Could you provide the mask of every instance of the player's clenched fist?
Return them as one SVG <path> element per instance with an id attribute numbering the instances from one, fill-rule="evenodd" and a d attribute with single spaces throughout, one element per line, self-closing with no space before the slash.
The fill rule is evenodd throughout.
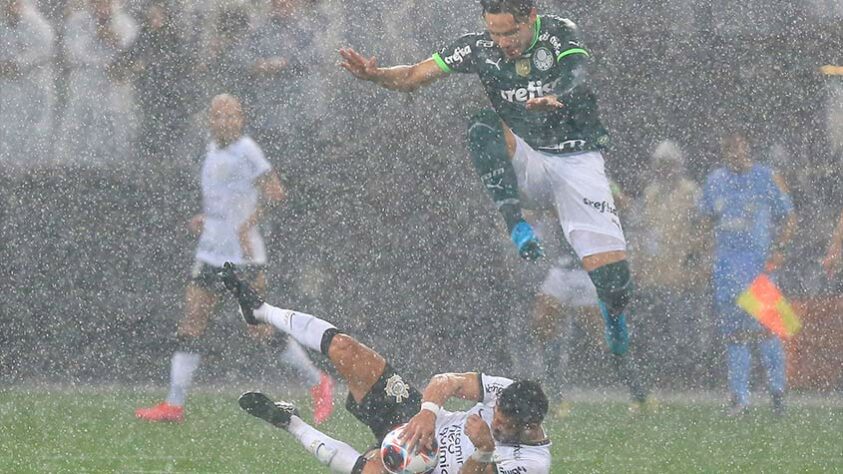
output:
<path id="1" fill-rule="evenodd" d="M 464 429 L 465 433 L 474 445 L 477 450 L 489 452 L 494 451 L 495 447 L 495 442 L 490 429 L 488 425 L 483 421 L 481 417 L 475 414 L 468 416 Z"/>

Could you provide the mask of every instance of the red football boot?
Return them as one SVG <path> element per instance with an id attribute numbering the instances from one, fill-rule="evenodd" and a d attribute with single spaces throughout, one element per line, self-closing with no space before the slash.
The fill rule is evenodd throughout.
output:
<path id="1" fill-rule="evenodd" d="M 163 402 L 150 408 L 140 408 L 136 410 L 135 415 L 139 419 L 151 422 L 184 422 L 184 407 L 171 405 L 166 402 Z"/>
<path id="2" fill-rule="evenodd" d="M 329 418 L 333 411 L 333 387 L 334 383 L 330 376 L 323 372 L 321 375 L 319 384 L 313 386 L 310 390 L 314 405 L 314 409 L 313 418 L 316 425 L 320 424 Z"/>

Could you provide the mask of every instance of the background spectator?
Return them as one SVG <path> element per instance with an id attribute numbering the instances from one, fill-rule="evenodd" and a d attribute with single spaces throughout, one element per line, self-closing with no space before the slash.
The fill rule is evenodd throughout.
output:
<path id="1" fill-rule="evenodd" d="M 221 93 L 230 93 L 240 97 L 246 97 L 249 86 L 250 74 L 248 39 L 250 28 L 250 13 L 244 4 L 232 4 L 221 9 L 216 16 L 214 26 L 205 55 L 200 60 L 200 70 L 205 73 L 204 87 L 206 96 L 211 97 Z"/>
<path id="2" fill-rule="evenodd" d="M 139 37 L 123 59 L 134 73 L 134 91 L 140 115 L 140 130 L 137 150 L 142 160 L 170 160 L 184 134 L 193 84 L 196 78 L 193 72 L 193 59 L 178 20 L 178 12 L 168 0 L 155 0 L 148 5 L 144 13 L 144 19 Z"/>
<path id="3" fill-rule="evenodd" d="M 248 71 L 251 76 L 249 83 L 248 108 L 253 119 L 249 125 L 256 139 L 267 151 L 268 158 L 277 162 L 285 155 L 296 155 L 312 138 L 313 117 L 308 113 L 319 99 L 312 86 L 320 59 L 313 43 L 316 33 L 311 27 L 315 22 L 313 9 L 302 0 L 271 0 L 268 14 L 251 34 L 248 41 L 249 65 Z"/>
<path id="4" fill-rule="evenodd" d="M 53 30 L 35 6 L 24 0 L 0 0 L 0 125 L 0 166 L 29 167 L 37 164 L 48 158 L 51 151 L 50 141 L 52 132 L 55 101 L 54 75 L 52 65 L 54 41 Z"/>
<path id="5" fill-rule="evenodd" d="M 699 185 L 687 176 L 684 153 L 678 144 L 671 140 L 660 141 L 652 154 L 648 174 L 650 178 L 640 197 L 634 229 L 630 231 L 635 248 L 631 254 L 640 275 L 638 292 L 643 311 L 650 316 L 641 320 L 643 326 L 638 335 L 649 342 L 639 347 L 650 354 L 648 358 L 662 369 L 676 374 L 693 369 L 708 340 L 703 319 L 705 305 L 703 297 L 707 276 L 706 266 L 702 260 L 704 242 L 708 237 L 697 231 L 697 202 L 701 194 Z"/>
<path id="6" fill-rule="evenodd" d="M 129 48 L 137 37 L 137 26 L 134 20 L 110 0 L 88 0 L 85 9 L 72 13 L 66 21 L 64 33 L 64 50 L 66 65 L 68 69 L 67 86 L 67 102 L 60 129 L 58 158 L 61 162 L 96 166 L 111 165 L 127 161 L 132 155 L 132 151 L 128 146 L 133 140 L 136 127 L 133 95 L 127 79 L 127 71 L 118 60 L 121 53 Z"/>

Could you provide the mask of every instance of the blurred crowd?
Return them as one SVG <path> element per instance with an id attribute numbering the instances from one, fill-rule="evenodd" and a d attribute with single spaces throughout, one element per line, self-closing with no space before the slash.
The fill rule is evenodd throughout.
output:
<path id="1" fill-rule="evenodd" d="M 418 255 L 438 255 L 456 262 L 446 275 L 477 275 L 479 281 L 492 281 L 487 270 L 458 264 L 487 252 L 476 237 L 488 232 L 494 220 L 476 210 L 488 204 L 464 162 L 463 129 L 468 110 L 485 103 L 479 86 L 455 80 L 416 94 L 391 96 L 345 77 L 336 65 L 336 49 L 347 44 L 377 57 L 383 65 L 420 60 L 462 32 L 482 28 L 474 2 L 408 0 L 389 3 L 378 1 L 261 0 L 217 2 L 190 0 L 0 0 L 0 169 L 6 177 L 68 169 L 113 170 L 126 181 L 165 174 L 174 167 L 194 171 L 205 143 L 205 110 L 211 97 L 225 91 L 244 99 L 249 131 L 293 189 L 288 219 L 315 212 L 321 231 L 340 225 L 373 241 L 385 257 L 358 258 L 353 239 L 334 239 L 314 231 L 296 251 L 298 287 L 303 302 L 334 298 L 365 313 L 382 307 L 392 296 L 412 294 L 407 304 L 389 300 L 387 314 L 424 314 L 444 292 L 482 291 L 424 269 L 433 264 Z M 840 209 L 840 158 L 843 153 L 843 75 L 823 66 L 840 62 L 841 12 L 830 2 L 704 2 L 700 1 L 604 2 L 547 0 L 541 10 L 569 16 L 580 24 L 595 55 L 594 73 L 604 116 L 615 140 L 606 164 L 631 199 L 626 222 L 643 297 L 654 314 L 668 315 L 651 324 L 666 327 L 673 344 L 705 350 L 711 345 L 695 331 L 706 324 L 706 237 L 691 230 L 702 181 L 720 161 L 719 139 L 723 122 L 748 124 L 756 158 L 779 170 L 790 189 L 803 228 L 791 249 L 781 283 L 793 294 L 815 295 L 839 292 L 839 283 L 820 268 Z M 372 286 L 393 287 L 395 292 L 360 299 L 360 286 L 327 292 L 325 281 L 342 281 L 345 274 L 369 278 Z M 430 234 L 431 222 L 453 218 L 459 237 Z M 372 222 L 411 230 L 418 240 L 408 243 L 403 232 L 367 232 Z M 696 363 L 663 351 L 657 355 L 680 371 Z M 333 253 L 314 264 L 314 248 L 333 245 Z M 505 306 L 521 298 L 506 292 L 495 305 Z M 455 312 L 476 312 L 476 308 L 464 302 L 451 307 Z M 423 285 L 399 268 L 415 266 Z M 401 196 L 402 186 L 416 190 L 417 197 Z M 443 244 L 446 238 L 460 239 L 464 247 Z M 314 205 L 350 203 L 315 211 Z M 517 291 L 521 284 L 508 281 L 506 291 Z M 468 209 L 457 210 L 447 202 L 463 202 Z M 500 259 L 499 266 L 513 265 L 514 260 Z"/>

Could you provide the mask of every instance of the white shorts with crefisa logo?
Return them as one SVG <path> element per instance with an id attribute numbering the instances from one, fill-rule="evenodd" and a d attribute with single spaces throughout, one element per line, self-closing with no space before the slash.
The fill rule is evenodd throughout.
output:
<path id="1" fill-rule="evenodd" d="M 535 209 L 555 209 L 565 236 L 580 258 L 601 253 L 626 249 L 626 242 L 614 202 L 609 182 L 604 170 L 604 159 L 599 151 L 584 152 L 560 155 L 544 153 L 533 149 L 519 137 L 515 135 L 516 147 L 513 162 L 523 206 Z"/>

